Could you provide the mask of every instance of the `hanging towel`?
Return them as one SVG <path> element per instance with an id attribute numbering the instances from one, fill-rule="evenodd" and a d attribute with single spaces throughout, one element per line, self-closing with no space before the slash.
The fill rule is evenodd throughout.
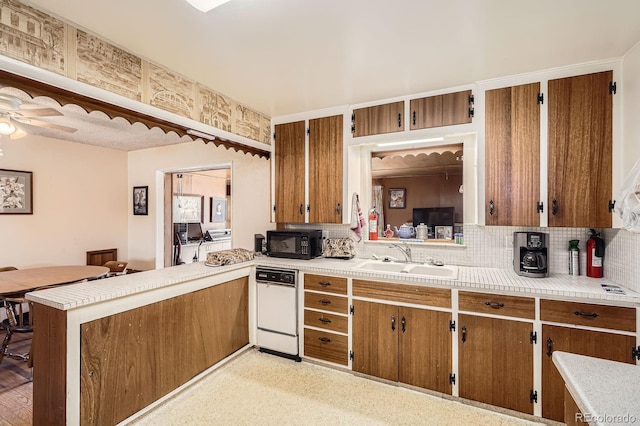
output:
<path id="1" fill-rule="evenodd" d="M 358 194 L 354 192 L 352 198 L 351 218 L 350 229 L 356 234 L 358 243 L 362 240 L 362 230 L 365 226 L 366 222 L 360 207 L 359 198 Z"/>

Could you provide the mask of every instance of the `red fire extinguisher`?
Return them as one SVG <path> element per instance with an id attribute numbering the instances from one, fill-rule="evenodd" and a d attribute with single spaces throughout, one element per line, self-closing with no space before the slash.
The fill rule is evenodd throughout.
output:
<path id="1" fill-rule="evenodd" d="M 600 234 L 593 229 L 591 229 L 591 235 L 586 245 L 587 247 L 587 277 L 599 278 L 603 277 L 603 260 L 605 248 L 604 241 L 600 236 Z"/>
<path id="2" fill-rule="evenodd" d="M 374 208 L 370 210 L 369 215 L 369 240 L 377 240 L 378 238 L 378 215 L 374 206 Z"/>

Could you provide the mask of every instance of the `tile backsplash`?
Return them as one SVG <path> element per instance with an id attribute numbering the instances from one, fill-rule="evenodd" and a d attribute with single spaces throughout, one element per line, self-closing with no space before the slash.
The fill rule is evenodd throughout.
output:
<path id="1" fill-rule="evenodd" d="M 513 232 L 519 231 L 542 232 L 548 234 L 548 264 L 551 273 L 568 274 L 569 252 L 568 254 L 569 240 L 578 239 L 580 251 L 580 275 L 586 275 L 586 242 L 590 236 L 589 228 L 543 228 L 464 225 L 464 246 L 448 245 L 447 246 L 411 244 L 413 259 L 417 261 L 424 261 L 430 258 L 457 265 L 511 269 L 513 264 L 513 249 L 507 247 L 507 239 L 512 240 Z M 640 293 L 640 235 L 623 229 L 602 229 L 602 236 L 605 240 L 604 277 Z M 402 259 L 402 254 L 396 248 L 390 247 L 382 239 L 375 242 L 357 242 L 358 257 L 368 258 L 374 255 L 381 256 L 391 256 Z M 356 237 L 350 230 L 349 225 L 337 224 L 304 224 L 289 227 L 323 229 L 328 237 L 338 238 L 343 237 Z"/>

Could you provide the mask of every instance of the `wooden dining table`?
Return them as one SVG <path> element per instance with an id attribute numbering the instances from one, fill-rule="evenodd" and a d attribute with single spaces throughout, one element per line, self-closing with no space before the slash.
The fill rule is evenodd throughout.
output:
<path id="1" fill-rule="evenodd" d="M 0 272 L 0 296 L 4 296 L 21 294 L 41 288 L 58 285 L 68 284 L 88 279 L 100 278 L 106 276 L 111 269 L 103 266 L 87 266 L 81 265 L 75 266 L 71 266 L 58 266 L 40 267 Z"/>

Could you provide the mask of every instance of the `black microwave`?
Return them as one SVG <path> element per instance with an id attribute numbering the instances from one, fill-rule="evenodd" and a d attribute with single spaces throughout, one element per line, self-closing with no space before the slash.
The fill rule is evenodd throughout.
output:
<path id="1" fill-rule="evenodd" d="M 322 230 L 275 230 L 273 231 L 267 231 L 267 255 L 274 257 L 300 259 L 311 259 L 322 255 Z"/>

